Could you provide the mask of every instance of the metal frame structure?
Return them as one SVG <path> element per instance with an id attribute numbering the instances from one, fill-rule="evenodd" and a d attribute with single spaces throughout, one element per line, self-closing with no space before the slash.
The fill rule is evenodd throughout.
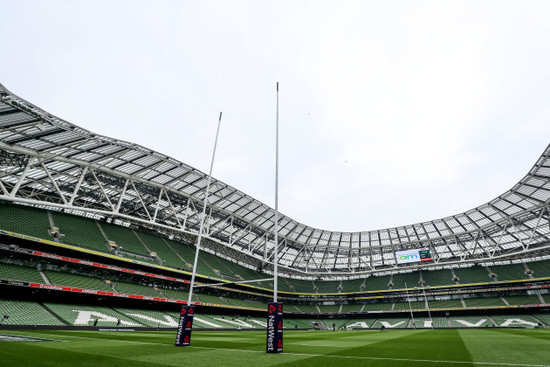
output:
<path id="1" fill-rule="evenodd" d="M 181 162 L 139 145 L 95 134 L 54 116 L 13 94 L 0 84 L 0 200 L 20 203 L 81 214 L 86 213 L 98 217 L 146 227 L 167 235 L 183 238 L 193 242 L 198 234 L 202 207 L 207 185 L 207 175 Z M 421 223 L 379 230 L 356 232 L 337 232 L 312 228 L 283 215 L 279 216 L 278 245 L 280 274 L 289 276 L 322 277 L 347 276 L 414 268 L 416 265 L 396 265 L 395 251 L 426 247 L 430 248 L 434 262 L 416 267 L 492 261 L 548 255 L 550 250 L 550 145 L 524 178 L 508 191 L 487 203 L 460 214 Z M 273 267 L 275 210 L 219 180 L 212 179 L 204 231 L 206 249 L 234 261 L 271 272 Z"/>

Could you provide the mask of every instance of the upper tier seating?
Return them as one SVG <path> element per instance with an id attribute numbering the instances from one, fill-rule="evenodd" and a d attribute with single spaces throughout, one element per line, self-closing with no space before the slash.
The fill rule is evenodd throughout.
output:
<path id="1" fill-rule="evenodd" d="M 23 234 L 45 239 L 50 238 L 49 231 L 51 229 L 48 217 L 46 211 L 27 206 L 19 205 L 15 205 L 3 202 L 0 202 L 0 229 Z"/>

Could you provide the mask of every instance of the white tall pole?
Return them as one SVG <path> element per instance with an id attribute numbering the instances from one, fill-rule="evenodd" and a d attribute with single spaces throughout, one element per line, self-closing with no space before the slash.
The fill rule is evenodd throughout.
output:
<path id="1" fill-rule="evenodd" d="M 206 209 L 208 200 L 213 168 L 220 127 L 221 124 L 222 112 L 220 112 L 213 151 L 210 167 L 207 183 L 204 201 L 203 208 L 200 220 L 200 224 L 199 233 L 197 241 L 191 281 L 187 305 L 191 305 L 195 278 L 198 260 L 203 233 L 204 222 L 206 215 Z"/>
<path id="2" fill-rule="evenodd" d="M 429 309 L 429 304 L 426 295 L 424 285 L 424 283 L 422 283 L 422 288 L 423 294 L 425 301 L 425 306 L 428 312 L 429 319 L 430 319 L 431 326 L 432 330 L 434 328 L 433 321 L 431 314 L 430 307 Z"/>
<path id="3" fill-rule="evenodd" d="M 274 250 L 274 291 L 273 302 L 277 302 L 278 284 L 278 177 L 279 155 L 279 84 L 277 81 L 276 86 L 276 138 L 275 181 L 275 213 L 274 236 L 275 243 Z"/>
<path id="4" fill-rule="evenodd" d="M 411 313 L 411 318 L 414 330 L 415 328 L 416 330 L 416 324 L 415 326 L 414 318 L 413 314 L 410 300 L 408 292 L 408 290 L 406 282 L 405 281 L 406 292 L 407 300 L 409 305 L 410 315 Z"/>

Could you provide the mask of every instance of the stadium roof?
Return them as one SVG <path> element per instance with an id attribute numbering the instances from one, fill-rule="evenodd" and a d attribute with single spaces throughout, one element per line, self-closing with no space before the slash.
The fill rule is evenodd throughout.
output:
<path id="1" fill-rule="evenodd" d="M 207 175 L 186 164 L 139 145 L 96 134 L 56 117 L 13 94 L 0 84 L 0 200 L 16 202 L 76 212 L 86 212 L 108 218 L 120 219 L 175 235 L 193 236 L 197 234 L 207 181 Z M 299 275 L 350 274 L 381 271 L 411 266 L 397 264 L 395 251 L 429 247 L 433 258 L 431 265 L 483 261 L 541 255 L 549 253 L 550 153 L 549 145 L 524 178 L 508 191 L 487 203 L 465 212 L 439 219 L 405 226 L 362 232 L 338 232 L 312 228 L 285 216 L 279 216 L 279 262 L 282 272 Z M 273 262 L 273 248 L 274 210 L 246 194 L 213 178 L 206 221 L 207 246 L 212 250 L 233 257 L 238 261 L 269 269 Z"/>

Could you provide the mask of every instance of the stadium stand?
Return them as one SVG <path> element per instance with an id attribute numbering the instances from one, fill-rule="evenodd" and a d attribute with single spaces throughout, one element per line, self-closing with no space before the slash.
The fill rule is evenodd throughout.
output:
<path id="1" fill-rule="evenodd" d="M 503 298 L 497 297 L 480 297 L 476 298 L 464 298 L 464 302 L 466 303 L 467 307 L 473 307 L 494 306 L 505 306 L 505 304 L 502 299 Z"/>
<path id="2" fill-rule="evenodd" d="M 304 319 L 284 319 L 283 324 L 284 328 L 289 329 L 312 329 L 313 327 L 313 322 L 312 320 Z"/>
<path id="3" fill-rule="evenodd" d="M 74 274 L 66 272 L 62 272 L 49 270 L 44 270 L 44 272 L 52 284 L 61 286 L 74 287 L 86 289 L 98 290 L 107 291 L 113 291 L 113 289 L 102 279 L 86 275 Z"/>
<path id="4" fill-rule="evenodd" d="M 153 261 L 150 257 L 149 251 L 145 247 L 133 232 L 130 228 L 127 228 L 117 225 L 105 223 L 101 223 L 100 226 L 107 237 L 108 241 L 114 241 L 118 245 L 119 249 L 134 254 L 141 255 L 140 259 L 146 261 Z M 127 255 L 124 252 L 123 255 Z"/>
<path id="5" fill-rule="evenodd" d="M 352 312 L 358 312 L 362 310 L 363 308 L 363 304 L 345 304 L 343 305 L 342 306 L 342 311 L 343 313 Z"/>
<path id="6" fill-rule="evenodd" d="M 187 263 L 183 261 L 177 255 L 171 248 L 167 246 L 163 239 L 153 235 L 147 233 L 141 232 L 134 232 L 140 241 L 145 243 L 150 252 L 154 252 L 164 265 L 176 268 L 180 268 L 183 269 L 187 268 Z"/>
<path id="7" fill-rule="evenodd" d="M 317 280 L 313 282 L 317 288 L 318 293 L 338 293 L 339 291 L 339 287 L 341 283 L 340 281 L 321 281 Z"/>
<path id="8" fill-rule="evenodd" d="M 415 324 L 417 328 L 431 328 L 433 324 L 433 328 L 448 328 L 448 322 L 446 317 L 432 317 L 431 320 L 427 317 L 415 317 L 414 320 Z M 409 327 L 411 327 L 410 324 Z"/>
<path id="9" fill-rule="evenodd" d="M 165 288 L 164 289 L 163 287 L 162 292 L 167 298 L 179 300 L 187 300 L 188 298 L 189 293 L 185 291 L 181 290 Z"/>
<path id="10" fill-rule="evenodd" d="M 0 262 L 0 279 L 6 279 L 13 280 L 26 281 L 40 283 L 45 283 L 43 278 L 35 267 L 31 267 L 18 264 L 4 262 Z"/>
<path id="11" fill-rule="evenodd" d="M 448 269 L 443 269 L 439 270 L 421 270 L 421 277 L 424 281 L 424 286 L 437 286 L 448 285 L 453 284 L 451 271 Z"/>
<path id="12" fill-rule="evenodd" d="M 460 300 L 458 299 L 449 299 L 447 300 L 433 300 L 429 301 L 429 304 L 430 308 L 463 308 L 463 306 Z"/>
<path id="13" fill-rule="evenodd" d="M 408 289 L 420 287 L 420 275 L 418 271 L 414 271 L 411 273 L 406 273 L 394 274 L 393 279 L 393 289 L 403 289 L 408 288 Z"/>
<path id="14" fill-rule="evenodd" d="M 550 327 L 550 314 L 536 314 L 532 316 L 545 326 L 548 327 Z"/>
<path id="15" fill-rule="evenodd" d="M 393 303 L 389 302 L 381 302 L 377 303 L 365 303 L 364 305 L 363 312 L 372 311 L 379 311 L 383 310 L 384 311 L 388 311 L 392 309 Z"/>
<path id="16" fill-rule="evenodd" d="M 456 275 L 459 279 L 459 283 L 461 284 L 480 283 L 484 283 L 492 281 L 486 268 L 481 266 L 473 266 L 466 268 L 455 268 L 454 271 Z"/>
<path id="17" fill-rule="evenodd" d="M 407 328 L 409 324 L 410 319 L 408 318 L 380 318 L 382 319 L 378 319 L 372 324 L 371 328 L 380 328 L 383 326 L 388 329 L 397 328 Z"/>
<path id="18" fill-rule="evenodd" d="M 50 303 L 44 303 L 45 308 L 49 310 L 63 321 L 69 325 L 78 326 L 89 326 L 110 327 L 117 326 L 118 320 L 119 318 L 121 321 L 121 326 L 141 327 L 145 326 L 143 323 L 132 320 L 122 314 L 117 312 L 110 308 L 94 305 Z M 94 324 L 95 319 L 98 319 L 97 325 Z"/>
<path id="19" fill-rule="evenodd" d="M 527 264 L 528 268 L 532 271 L 533 271 L 533 277 L 538 278 L 546 277 L 550 277 L 550 260 L 542 260 L 544 261 L 528 262 Z"/>
<path id="20" fill-rule="evenodd" d="M 365 329 L 369 328 L 374 327 L 373 324 L 377 321 L 374 319 L 365 319 L 357 318 L 359 319 L 354 319 L 348 320 L 348 321 L 345 325 L 346 330 L 347 329 Z"/>
<path id="21" fill-rule="evenodd" d="M 19 233 L 40 238 L 51 238 L 48 231 L 51 229 L 48 217 L 46 211 L 27 206 L 8 204 L 0 201 L 0 229 Z"/>
<path id="22" fill-rule="evenodd" d="M 492 327 L 494 324 L 490 317 L 472 316 L 455 316 L 450 318 L 449 322 L 450 322 L 451 327 L 461 328 L 466 327 Z"/>
<path id="23" fill-rule="evenodd" d="M 292 293 L 293 292 L 302 293 L 313 293 L 315 292 L 314 287 L 314 285 L 312 281 L 301 280 L 297 279 L 287 279 L 286 281 L 290 284 Z"/>
<path id="24" fill-rule="evenodd" d="M 302 304 L 294 306 L 301 312 L 313 313 L 315 314 L 319 313 L 319 311 L 316 305 L 309 305 Z"/>
<path id="25" fill-rule="evenodd" d="M 318 307 L 321 313 L 331 313 L 336 314 L 334 313 L 339 313 L 341 306 L 340 304 L 337 304 L 333 305 L 319 305 Z"/>
<path id="26" fill-rule="evenodd" d="M 530 315 L 493 315 L 492 318 L 498 326 L 503 327 L 536 327 L 540 321 L 536 319 Z"/>
<path id="27" fill-rule="evenodd" d="M 507 265 L 493 265 L 489 268 L 497 275 L 497 280 L 501 281 L 512 280 L 528 279 L 529 277 L 525 272 L 525 268 L 523 264 L 511 264 Z"/>
<path id="28" fill-rule="evenodd" d="M 175 312 L 168 313 L 155 310 L 136 309 L 128 308 L 113 308 L 113 310 L 120 314 L 124 315 L 124 317 L 137 323 L 141 323 L 147 327 L 168 327 L 172 328 L 177 327 L 179 319 L 179 314 Z"/>
<path id="29" fill-rule="evenodd" d="M 53 221 L 56 227 L 58 227 L 63 236 L 61 239 L 62 242 L 79 246 L 104 252 L 108 252 L 108 248 L 106 244 L 106 240 L 99 228 L 95 220 L 87 218 L 55 212 L 53 212 L 52 215 Z"/>
<path id="30" fill-rule="evenodd" d="M 540 304 L 541 302 L 539 298 L 537 296 L 533 295 L 534 296 L 508 296 L 502 297 L 511 305 L 531 305 Z"/>
<path id="31" fill-rule="evenodd" d="M 125 282 L 119 281 L 114 281 L 114 287 L 118 293 L 123 293 L 130 294 L 147 296 L 154 297 L 162 297 L 162 293 L 150 286 L 134 283 Z"/>
<path id="32" fill-rule="evenodd" d="M 365 291 L 369 291 L 380 290 L 389 289 L 388 283 L 390 282 L 390 277 L 389 275 L 377 276 L 373 276 L 375 275 L 368 277 L 365 281 Z"/>
<path id="33" fill-rule="evenodd" d="M 17 300 L 6 300 L 0 299 L 0 315 L 7 315 L 10 317 L 2 323 L 6 325 L 47 325 L 60 326 L 64 324 L 36 302 Z"/>
<path id="34" fill-rule="evenodd" d="M 352 280 L 343 280 L 342 283 L 342 292 L 347 293 L 358 292 L 362 291 L 361 286 L 364 282 L 366 280 L 362 279 L 354 279 Z"/>

